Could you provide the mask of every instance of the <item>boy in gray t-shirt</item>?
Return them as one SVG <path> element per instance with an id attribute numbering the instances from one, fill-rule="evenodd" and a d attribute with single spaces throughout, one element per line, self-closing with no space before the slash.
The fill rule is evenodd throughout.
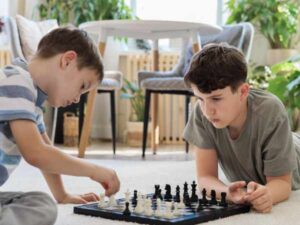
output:
<path id="1" fill-rule="evenodd" d="M 285 200 L 289 197 L 291 190 L 300 188 L 299 162 L 300 146 L 300 139 L 291 132 L 286 111 L 279 99 L 273 95 L 260 90 L 251 89 L 246 82 L 247 72 L 247 66 L 243 54 L 235 48 L 224 44 L 212 44 L 207 46 L 193 57 L 189 70 L 185 77 L 185 81 L 192 89 L 198 100 L 184 132 L 184 138 L 195 146 L 196 163 L 199 186 L 208 190 L 215 189 L 217 193 L 226 192 L 229 200 L 238 204 L 251 204 L 256 211 L 264 213 L 271 211 L 272 205 Z M 220 181 L 218 177 L 218 162 L 222 168 L 226 176 L 231 183 L 227 185 Z"/>

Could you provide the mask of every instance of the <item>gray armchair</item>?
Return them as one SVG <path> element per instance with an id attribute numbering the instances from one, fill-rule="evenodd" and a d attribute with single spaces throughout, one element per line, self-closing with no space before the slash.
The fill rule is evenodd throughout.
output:
<path id="1" fill-rule="evenodd" d="M 192 47 L 187 47 L 186 51 L 182 52 L 178 65 L 171 71 L 167 72 L 160 72 L 142 71 L 138 73 L 139 86 L 145 90 L 145 108 L 143 136 L 142 154 L 143 158 L 145 156 L 148 126 L 151 96 L 152 93 L 165 94 L 186 95 L 185 112 L 185 123 L 188 119 L 188 108 L 190 101 L 190 97 L 193 96 L 193 92 L 184 85 L 184 75 L 188 69 L 190 61 L 193 55 Z M 209 43 L 216 43 L 225 42 L 242 50 L 248 62 L 251 52 L 254 33 L 254 26 L 250 23 L 241 23 L 239 24 L 222 26 L 223 30 L 219 33 L 215 35 L 201 37 L 201 45 L 203 46 Z M 188 153 L 189 146 L 186 141 L 186 153 Z M 156 150 L 154 147 L 153 151 L 154 155 Z M 155 134 L 153 130 L 151 134 Z M 155 122 L 156 118 L 154 118 Z"/>

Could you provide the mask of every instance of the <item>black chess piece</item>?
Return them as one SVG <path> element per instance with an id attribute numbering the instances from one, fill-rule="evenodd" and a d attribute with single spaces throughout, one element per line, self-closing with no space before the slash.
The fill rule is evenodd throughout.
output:
<path id="1" fill-rule="evenodd" d="M 162 201 L 163 199 L 161 192 L 161 189 L 158 189 L 157 198 L 160 198 Z"/>
<path id="2" fill-rule="evenodd" d="M 209 200 L 209 204 L 212 205 L 217 205 L 216 192 L 215 190 L 211 190 L 211 199 Z"/>
<path id="3" fill-rule="evenodd" d="M 184 183 L 183 193 L 184 197 L 186 195 L 188 195 L 188 186 L 187 182 Z"/>
<path id="4" fill-rule="evenodd" d="M 160 190 L 160 185 L 155 185 L 155 191 L 153 196 L 152 197 L 153 199 L 157 199 L 158 193 L 159 188 Z"/>
<path id="5" fill-rule="evenodd" d="M 137 190 L 134 190 L 134 195 L 132 199 L 132 205 L 135 206 L 137 205 Z"/>
<path id="6" fill-rule="evenodd" d="M 219 206 L 226 207 L 228 206 L 228 204 L 226 200 L 226 192 L 221 192 L 221 201 L 219 202 Z"/>
<path id="7" fill-rule="evenodd" d="M 197 185 L 194 180 L 192 184 L 191 183 L 192 189 L 191 202 L 194 203 L 194 202 L 198 202 L 198 197 L 196 193 L 196 187 Z"/>
<path id="8" fill-rule="evenodd" d="M 191 199 L 188 194 L 184 197 L 184 202 L 185 206 L 190 207 L 191 207 Z"/>
<path id="9" fill-rule="evenodd" d="M 168 184 L 167 183 L 165 187 L 166 193 L 164 197 L 165 201 L 172 201 L 171 188 L 172 187 Z"/>
<path id="10" fill-rule="evenodd" d="M 202 200 L 200 199 L 198 200 L 199 204 L 198 202 L 197 212 L 199 212 L 203 210 L 204 209 L 202 204 Z"/>
<path id="11" fill-rule="evenodd" d="M 131 211 L 129 209 L 129 202 L 126 202 L 125 205 L 126 206 L 124 212 L 123 210 L 123 215 L 126 216 L 130 216 L 131 215 Z"/>
<path id="12" fill-rule="evenodd" d="M 206 190 L 207 189 L 203 188 L 202 193 L 202 200 L 201 198 L 202 205 L 207 205 L 208 203 L 208 201 L 206 197 Z"/>
<path id="13" fill-rule="evenodd" d="M 176 194 L 174 198 L 174 202 L 180 202 L 180 188 L 178 184 L 176 187 Z"/>

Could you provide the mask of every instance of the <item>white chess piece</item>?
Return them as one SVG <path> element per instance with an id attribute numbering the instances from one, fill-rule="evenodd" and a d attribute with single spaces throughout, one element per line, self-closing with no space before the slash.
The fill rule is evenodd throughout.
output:
<path id="1" fill-rule="evenodd" d="M 169 219 L 173 218 L 172 207 L 172 202 L 165 202 L 166 206 L 166 210 L 164 216 L 165 218 Z"/>
<path id="2" fill-rule="evenodd" d="M 181 214 L 178 208 L 178 202 L 175 202 L 174 205 L 173 215 L 175 216 L 179 216 Z"/>
<path id="3" fill-rule="evenodd" d="M 107 206 L 105 200 L 105 194 L 100 194 L 99 199 L 100 197 L 100 201 L 98 202 L 98 206 L 99 208 L 103 208 Z"/>
<path id="4" fill-rule="evenodd" d="M 178 208 L 181 209 L 185 208 L 184 199 L 184 195 L 182 195 L 180 199 L 180 203 L 178 204 Z"/>
<path id="5" fill-rule="evenodd" d="M 136 212 L 134 213 L 141 214 L 144 212 L 144 205 L 142 196 L 139 192 L 137 195 L 138 196 L 137 199 L 137 204 L 134 211 Z"/>
<path id="6" fill-rule="evenodd" d="M 152 200 L 149 198 L 148 197 L 145 201 L 145 209 L 144 214 L 147 216 L 151 216 L 153 215 L 152 204 Z"/>
<path id="7" fill-rule="evenodd" d="M 109 198 L 109 205 L 110 207 L 114 207 L 118 205 L 114 195 L 111 195 Z"/>
<path id="8" fill-rule="evenodd" d="M 161 199 L 159 198 L 157 198 L 156 202 L 157 206 L 155 211 L 154 216 L 159 217 L 163 216 L 162 215 L 161 208 Z"/>
<path id="9" fill-rule="evenodd" d="M 125 194 L 125 202 L 130 202 L 130 192 L 128 188 L 127 191 L 123 194 Z"/>

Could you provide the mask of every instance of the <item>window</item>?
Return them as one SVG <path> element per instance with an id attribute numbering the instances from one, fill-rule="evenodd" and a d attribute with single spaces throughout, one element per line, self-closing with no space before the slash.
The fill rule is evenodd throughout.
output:
<path id="1" fill-rule="evenodd" d="M 209 0 L 211 1 L 203 0 L 186 0 L 182 1 L 166 0 L 136 0 L 131 2 L 136 5 L 134 6 L 136 14 L 140 19 L 159 20 L 185 21 L 192 22 L 199 22 L 215 24 L 217 23 L 217 9 L 219 0 Z"/>

